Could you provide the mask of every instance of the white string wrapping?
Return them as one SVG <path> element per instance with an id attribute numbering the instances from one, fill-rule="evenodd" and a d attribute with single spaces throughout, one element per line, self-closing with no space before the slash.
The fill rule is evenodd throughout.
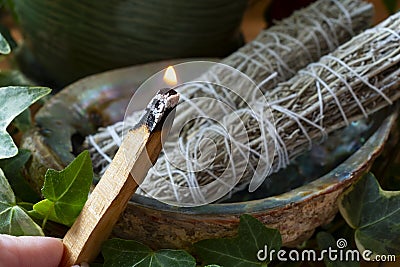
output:
<path id="1" fill-rule="evenodd" d="M 180 87 L 179 92 L 183 101 L 178 107 L 174 124 L 178 126 L 185 125 L 190 119 L 195 118 L 188 127 L 184 129 L 180 138 L 185 139 L 192 134 L 199 131 L 202 126 L 213 124 L 211 122 L 197 117 L 218 119 L 234 110 L 246 107 L 248 103 L 253 102 L 265 92 L 275 87 L 277 83 L 286 80 L 291 77 L 300 69 L 336 48 L 340 44 L 350 39 L 353 34 L 359 32 L 371 23 L 373 10 L 371 4 L 358 0 L 320 0 L 304 9 L 297 11 L 293 15 L 274 26 L 261 32 L 257 38 L 221 62 L 245 74 L 258 85 L 262 92 L 249 89 L 254 87 L 249 81 L 236 76 L 234 72 L 228 70 L 218 64 L 196 80 L 201 81 L 210 81 L 206 85 L 202 83 L 194 83 Z M 121 141 L 115 135 L 122 136 L 133 125 L 139 120 L 141 112 L 133 114 L 132 125 L 125 123 L 125 130 L 122 123 L 99 129 L 99 133 L 87 138 L 85 145 L 90 150 L 95 171 L 100 174 L 104 172 L 117 150 Z M 217 84 L 222 84 L 234 91 L 228 91 Z M 211 98 L 219 101 L 207 101 Z"/>
<path id="2" fill-rule="evenodd" d="M 222 179 L 223 175 L 235 180 L 237 172 L 243 170 L 239 185 L 234 189 L 239 190 L 250 184 L 250 191 L 255 190 L 271 172 L 275 172 L 289 164 L 290 160 L 309 149 L 315 141 L 319 141 L 329 133 L 359 119 L 390 105 L 400 97 L 400 11 L 372 29 L 365 31 L 340 47 L 332 53 L 321 58 L 319 62 L 312 63 L 289 80 L 280 84 L 274 89 L 265 93 L 265 97 L 256 101 L 256 109 L 252 110 L 246 108 L 240 109 L 234 114 L 228 114 L 221 120 L 221 124 L 203 127 L 183 143 L 184 152 L 177 149 L 168 152 L 173 160 L 173 164 L 165 156 L 160 159 L 141 185 L 142 193 L 148 193 L 159 200 L 170 202 L 191 203 L 201 203 L 226 185 L 226 180 Z M 206 157 L 203 162 L 197 161 L 204 151 L 199 145 L 202 140 L 211 140 L 217 154 L 211 159 Z M 244 124 L 246 133 L 226 135 L 234 125 Z M 205 163 L 207 163 L 207 169 L 194 172 L 189 171 Z M 248 165 L 239 159 L 243 151 L 248 154 Z M 187 172 L 180 171 L 181 163 L 186 164 Z M 267 105 L 264 99 L 270 101 L 271 105 Z M 187 157 L 182 159 L 181 153 Z M 233 160 L 238 165 L 232 164 Z"/>

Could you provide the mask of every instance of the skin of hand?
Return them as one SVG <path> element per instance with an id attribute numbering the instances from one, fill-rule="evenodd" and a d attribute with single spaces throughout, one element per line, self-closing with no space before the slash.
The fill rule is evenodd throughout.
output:
<path id="1" fill-rule="evenodd" d="M 61 240 L 56 238 L 36 236 L 24 236 L 18 237 L 0 234 L 0 267 L 57 267 L 61 260 L 63 253 L 63 244 Z"/>

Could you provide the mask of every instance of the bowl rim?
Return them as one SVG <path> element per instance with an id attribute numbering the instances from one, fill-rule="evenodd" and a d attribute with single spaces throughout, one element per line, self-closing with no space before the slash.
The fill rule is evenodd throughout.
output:
<path id="1" fill-rule="evenodd" d="M 131 199 L 128 204 L 159 211 L 175 213 L 181 213 L 195 215 L 212 215 L 224 213 L 233 215 L 236 214 L 255 213 L 261 211 L 272 210 L 285 207 L 294 203 L 299 204 L 320 195 L 328 193 L 339 189 L 347 184 L 350 185 L 353 179 L 358 177 L 356 173 L 367 171 L 362 163 L 373 161 L 379 154 L 383 148 L 389 136 L 390 130 L 394 126 L 398 113 L 394 111 L 386 117 L 379 127 L 355 153 L 326 174 L 306 184 L 281 194 L 265 198 L 240 202 L 224 203 L 216 203 L 193 207 L 182 207 L 166 204 L 155 199 L 140 195 L 135 194 Z"/>
<path id="2" fill-rule="evenodd" d="M 383 148 L 386 141 L 392 128 L 395 124 L 398 114 L 396 110 L 388 115 L 360 148 L 348 158 L 326 174 L 308 183 L 281 194 L 265 198 L 240 202 L 207 204 L 202 206 L 192 207 L 181 207 L 167 204 L 152 198 L 135 194 L 127 204 L 144 208 L 165 212 L 189 214 L 196 215 L 234 214 L 255 213 L 262 211 L 278 209 L 295 203 L 297 204 L 327 193 L 334 191 L 351 184 L 352 180 L 358 176 L 356 174 L 367 170 L 366 164 L 374 160 Z M 35 118 L 44 111 L 46 106 L 51 108 L 52 103 L 69 94 L 73 91 L 80 91 L 83 87 L 87 90 L 94 90 L 90 85 L 99 86 L 102 80 L 106 83 L 112 81 L 114 86 L 121 81 L 118 79 L 126 76 L 134 82 L 132 72 L 139 70 L 140 76 L 148 70 L 163 66 L 180 63 L 192 60 L 206 60 L 217 61 L 217 58 L 187 58 L 153 62 L 145 64 L 121 68 L 108 71 L 88 76 L 77 81 L 69 85 L 62 90 L 43 106 L 35 116 Z"/>

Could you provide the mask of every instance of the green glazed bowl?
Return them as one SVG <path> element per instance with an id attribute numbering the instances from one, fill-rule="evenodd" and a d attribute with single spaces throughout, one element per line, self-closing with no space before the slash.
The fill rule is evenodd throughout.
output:
<path id="1" fill-rule="evenodd" d="M 238 195 L 228 203 L 213 204 L 192 208 L 173 207 L 143 196 L 135 195 L 128 204 L 127 208 L 114 229 L 114 235 L 122 238 L 138 240 L 154 248 L 189 248 L 192 243 L 204 239 L 231 236 L 236 233 L 241 214 L 251 214 L 269 226 L 279 229 L 284 245 L 296 245 L 309 238 L 316 228 L 331 221 L 337 212 L 337 198 L 341 193 L 370 168 L 376 157 L 380 154 L 392 128 L 395 124 L 397 113 L 384 113 L 363 124 L 359 122 L 330 136 L 333 148 L 321 147 L 328 150 L 326 156 L 316 160 L 311 152 L 297 162 L 298 167 L 292 167 L 282 171 L 267 179 L 268 183 L 262 186 L 260 192 L 251 198 L 245 195 Z M 85 136 L 95 132 L 100 125 L 107 125 L 122 119 L 127 105 L 134 90 L 151 75 L 169 65 L 183 62 L 175 60 L 149 64 L 111 71 L 85 78 L 67 87 L 48 101 L 35 116 L 37 127 L 23 137 L 22 146 L 32 151 L 33 156 L 27 169 L 27 176 L 38 191 L 42 184 L 45 171 L 49 168 L 61 169 L 74 159 L 77 149 Z M 308 162 L 321 162 L 336 157 L 336 164 L 327 163 L 324 171 L 317 166 L 308 166 Z M 347 139 L 343 136 L 355 133 L 361 124 L 367 131 Z M 339 150 L 347 150 L 347 156 L 343 158 Z M 316 169 L 316 173 L 308 169 Z"/>
<path id="2" fill-rule="evenodd" d="M 137 0 L 115 0 L 101 1 L 83 0 L 79 1 L 49 0 L 37 0 L 33 1 L 19 0 L 13 0 L 13 10 L 17 17 L 24 35 L 24 48 L 19 58 L 23 71 L 40 80 L 59 85 L 64 85 L 90 74 L 125 66 L 165 59 L 191 57 L 220 57 L 228 55 L 242 45 L 243 41 L 239 31 L 241 20 L 247 4 L 247 0 L 203 0 L 199 1 L 177 0 L 153 0 L 149 1 Z"/>

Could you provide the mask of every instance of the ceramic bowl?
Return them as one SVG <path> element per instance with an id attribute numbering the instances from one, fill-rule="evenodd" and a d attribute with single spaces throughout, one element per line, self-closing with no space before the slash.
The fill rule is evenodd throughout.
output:
<path id="1" fill-rule="evenodd" d="M 134 195 L 113 231 L 118 237 L 140 241 L 154 248 L 188 248 L 194 242 L 204 239 L 231 236 L 236 233 L 240 215 L 251 214 L 267 225 L 276 228 L 281 232 L 284 245 L 296 245 L 310 237 L 316 227 L 330 222 L 337 212 L 337 197 L 350 185 L 370 168 L 374 160 L 381 152 L 391 129 L 395 123 L 396 112 L 388 116 L 384 114 L 372 120 L 353 124 L 354 129 L 346 130 L 356 135 L 345 139 L 346 129 L 333 135 L 327 145 L 316 146 L 317 151 L 312 151 L 298 159 L 294 166 L 270 177 L 253 198 L 244 192 L 233 197 L 230 203 L 221 203 L 192 208 L 170 206 L 144 196 Z M 42 186 L 45 171 L 49 168 L 61 169 L 74 159 L 77 150 L 86 135 L 94 133 L 99 126 L 107 125 L 122 119 L 127 104 L 135 89 L 148 77 L 167 66 L 180 62 L 175 60 L 149 64 L 111 71 L 85 78 L 67 87 L 48 101 L 35 116 L 36 128 L 24 136 L 22 146 L 32 151 L 33 156 L 27 171 L 30 182 L 38 189 Z M 308 162 L 321 162 L 335 157 L 335 163 L 326 163 L 324 167 L 312 166 Z M 352 131 L 360 128 L 357 124 L 364 125 L 359 133 Z M 339 150 L 347 150 L 344 157 Z"/>

